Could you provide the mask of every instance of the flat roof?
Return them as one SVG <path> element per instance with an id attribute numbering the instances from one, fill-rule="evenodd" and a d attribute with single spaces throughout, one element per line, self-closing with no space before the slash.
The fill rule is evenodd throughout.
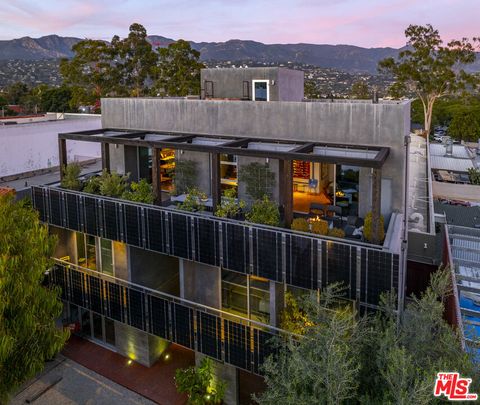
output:
<path id="1" fill-rule="evenodd" d="M 270 139 L 241 136 L 233 136 L 168 132 L 138 131 L 130 130 L 105 128 L 101 129 L 58 134 L 59 139 L 104 143 L 156 148 L 169 148 L 214 153 L 220 153 L 246 156 L 265 157 L 283 160 L 293 160 L 319 162 L 374 168 L 378 169 L 382 167 L 389 154 L 390 148 L 382 146 L 374 146 L 301 141 L 288 141 L 277 139 Z"/>
<path id="2" fill-rule="evenodd" d="M 446 156 L 430 155 L 431 165 L 431 169 L 436 170 L 444 170 L 454 172 L 468 172 L 468 169 L 475 167 L 471 159 L 458 158 L 450 156 Z"/>

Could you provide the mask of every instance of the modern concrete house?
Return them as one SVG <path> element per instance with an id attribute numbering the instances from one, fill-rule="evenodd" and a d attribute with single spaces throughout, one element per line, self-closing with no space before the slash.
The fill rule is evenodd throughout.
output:
<path id="1" fill-rule="evenodd" d="M 95 130 L 58 134 L 60 165 L 68 163 L 68 143 L 78 140 L 101 144 L 103 169 L 130 174 L 130 180 L 147 179 L 152 185 L 156 200 L 155 204 L 145 204 L 60 188 L 55 185 L 32 187 L 33 203 L 53 233 L 59 236 L 55 267 L 50 274 L 51 281 L 61 286 L 65 303 L 64 322 L 77 323 L 85 336 L 143 364 L 152 365 L 171 342 L 195 351 L 198 359 L 206 355 L 216 360 L 220 374 L 228 381 L 227 403 L 238 403 L 238 392 L 246 389 L 244 375 L 261 375 L 261 364 L 270 352 L 269 338 L 282 333 L 280 319 L 287 291 L 296 294 L 321 289 L 333 282 L 343 282 L 347 288 L 346 298 L 362 312 L 376 310 L 381 292 L 394 289 L 399 293 L 398 309 L 402 310 L 406 259 L 406 172 L 410 118 L 410 102 L 335 101 L 315 102 L 303 101 L 303 82 L 296 73 L 277 69 L 273 79 L 269 68 L 263 72 L 270 101 L 236 100 L 239 91 L 228 79 L 240 84 L 257 80 L 259 69 L 230 70 L 203 70 L 202 81 L 215 83 L 215 100 L 116 98 L 102 100 L 102 127 Z M 249 222 L 242 214 L 229 219 L 214 215 L 230 188 L 238 200 L 245 200 L 247 212 L 256 199 L 252 189 L 263 190 L 281 213 L 281 222 L 275 226 Z M 321 218 L 331 228 L 342 228 L 344 238 L 290 229 L 293 218 L 307 218 L 310 227 Z M 189 182 L 206 195 L 195 200 L 205 208 L 197 212 L 185 211 L 176 205 L 191 197 L 191 189 L 185 188 L 185 166 L 190 168 Z M 372 244 L 362 234 L 366 214 L 372 217 L 372 229 L 380 231 L 383 216 L 385 239 Z M 295 101 L 287 101 L 283 92 L 272 88 L 290 80 Z"/>

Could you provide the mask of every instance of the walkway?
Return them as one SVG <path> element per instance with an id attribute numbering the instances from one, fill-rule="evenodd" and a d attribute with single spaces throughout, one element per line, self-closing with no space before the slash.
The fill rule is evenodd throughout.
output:
<path id="1" fill-rule="evenodd" d="M 63 351 L 65 356 L 118 384 L 143 396 L 161 405 L 182 405 L 186 403 L 186 397 L 177 393 L 174 381 L 175 369 L 188 367 L 195 364 L 194 352 L 172 344 L 159 361 L 153 366 L 149 368 L 134 362 L 129 365 L 126 358 L 116 353 L 76 336 L 72 336 Z"/>
<path id="2" fill-rule="evenodd" d="M 155 405 L 151 401 L 123 387 L 63 356 L 59 355 L 53 362 L 47 363 L 45 371 L 28 383 L 24 387 L 11 401 L 9 405 L 24 405 L 28 399 L 33 405 L 67 405 L 86 404 L 91 405 L 95 404 L 110 405 Z"/>

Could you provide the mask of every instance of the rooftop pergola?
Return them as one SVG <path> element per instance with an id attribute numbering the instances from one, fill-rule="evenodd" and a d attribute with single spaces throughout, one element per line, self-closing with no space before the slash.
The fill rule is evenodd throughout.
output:
<path id="1" fill-rule="evenodd" d="M 264 138 L 230 135 L 194 134 L 190 133 L 149 131 L 137 131 L 105 128 L 78 132 L 62 133 L 58 135 L 59 146 L 60 166 L 64 167 L 67 161 L 66 150 L 66 140 L 97 142 L 102 144 L 102 156 L 103 168 L 109 170 L 109 150 L 108 145 L 112 144 L 151 148 L 153 157 L 152 166 L 153 189 L 157 197 L 161 196 L 158 172 L 160 164 L 159 157 L 161 149 L 166 148 L 203 152 L 209 153 L 212 158 L 212 196 L 214 207 L 220 202 L 220 154 L 226 154 L 274 159 L 278 159 L 280 163 L 279 185 L 280 189 L 281 203 L 284 207 L 286 222 L 292 217 L 292 164 L 293 160 L 364 167 L 373 169 L 372 196 L 372 209 L 374 217 L 380 215 L 380 199 L 381 169 L 389 153 L 389 148 L 381 146 L 359 145 Z"/>

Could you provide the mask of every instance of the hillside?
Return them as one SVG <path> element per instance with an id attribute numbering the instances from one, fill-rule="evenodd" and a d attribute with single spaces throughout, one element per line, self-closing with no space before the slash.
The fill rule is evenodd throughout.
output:
<path id="1" fill-rule="evenodd" d="M 313 65 L 325 68 L 332 68 L 354 73 L 361 72 L 376 73 L 378 61 L 389 56 L 395 56 L 399 50 L 392 48 L 365 48 L 349 45 L 321 45 L 301 43 L 297 44 L 265 44 L 255 41 L 234 39 L 224 42 L 191 42 L 192 47 L 201 52 L 201 59 L 207 61 L 251 61 L 270 64 L 290 62 Z M 24 37 L 19 39 L 0 41 L 0 60 L 40 60 L 74 56 L 70 48 L 81 39 L 54 35 L 39 38 Z M 163 47 L 173 42 L 174 39 L 153 35 L 148 38 L 155 47 Z M 468 70 L 480 71 L 480 57 L 476 63 L 470 66 Z"/>

